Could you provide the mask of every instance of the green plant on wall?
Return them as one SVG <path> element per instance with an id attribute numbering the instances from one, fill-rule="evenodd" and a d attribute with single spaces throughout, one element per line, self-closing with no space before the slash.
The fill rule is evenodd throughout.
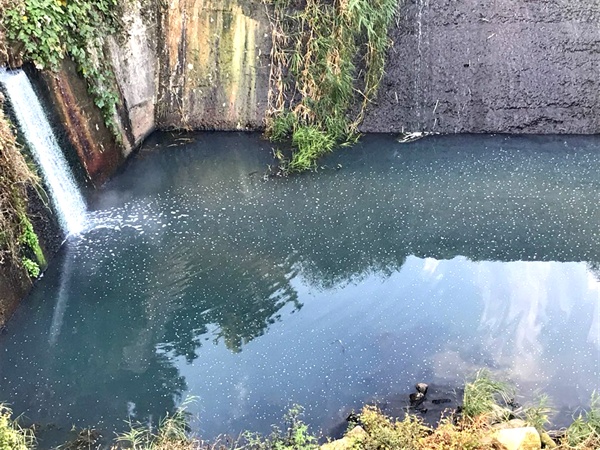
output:
<path id="1" fill-rule="evenodd" d="M 0 103 L 0 260 L 0 264 L 8 263 L 16 267 L 22 266 L 32 278 L 40 275 L 40 267 L 46 267 L 46 261 L 33 227 L 26 214 L 27 206 L 27 189 L 39 186 L 39 180 L 37 176 L 31 169 L 20 152 L 10 125 L 3 114 Z M 37 261 L 30 260 L 26 254 L 33 256 Z"/>
<path id="2" fill-rule="evenodd" d="M 47 265 L 44 255 L 39 243 L 38 237 L 34 230 L 31 222 L 25 214 L 21 214 L 21 224 L 22 232 L 20 238 L 20 243 L 28 248 L 35 256 L 38 266 L 45 268 Z"/>
<path id="3" fill-rule="evenodd" d="M 375 97 L 384 72 L 386 54 L 390 43 L 387 33 L 396 11 L 398 0 L 308 0 L 301 9 L 291 7 L 288 0 L 270 0 L 274 13 L 270 18 L 273 31 L 273 40 L 270 93 L 266 135 L 273 141 L 290 139 L 293 149 L 290 161 L 283 161 L 284 171 L 303 171 L 314 167 L 319 157 L 333 150 L 335 146 L 353 144 L 358 136 L 358 126 L 362 121 L 366 107 Z"/>
<path id="4" fill-rule="evenodd" d="M 118 96 L 113 87 L 114 75 L 102 57 L 103 42 L 106 36 L 117 32 L 120 28 L 120 17 L 121 13 L 118 0 L 9 0 L 4 7 L 4 15 L 2 21 L 8 39 L 13 42 L 25 60 L 30 61 L 39 69 L 48 69 L 56 71 L 65 56 L 70 55 L 76 63 L 80 72 L 88 84 L 88 89 L 96 104 L 102 112 L 107 126 L 117 138 L 120 135 L 114 120 Z"/>
<path id="5" fill-rule="evenodd" d="M 22 264 L 31 278 L 37 278 L 40 274 L 41 270 L 39 265 L 34 261 L 26 257 L 22 257 Z"/>

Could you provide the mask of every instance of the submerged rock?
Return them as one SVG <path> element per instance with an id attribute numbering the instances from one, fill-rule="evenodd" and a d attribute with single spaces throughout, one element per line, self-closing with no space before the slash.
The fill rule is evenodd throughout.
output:
<path id="1" fill-rule="evenodd" d="M 416 407 L 420 405 L 425 400 L 425 396 L 424 394 L 420 392 L 415 392 L 417 393 L 411 393 L 409 396 L 410 402 L 412 407 Z"/>

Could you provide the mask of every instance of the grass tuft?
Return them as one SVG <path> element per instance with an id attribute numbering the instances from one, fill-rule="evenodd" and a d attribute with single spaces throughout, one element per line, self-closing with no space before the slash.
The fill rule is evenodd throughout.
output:
<path id="1" fill-rule="evenodd" d="M 189 413 L 186 408 L 196 399 L 191 397 L 184 401 L 180 407 L 171 415 L 167 414 L 160 422 L 156 430 L 147 425 L 130 423 L 130 430 L 117 436 L 117 442 L 127 448 L 135 450 L 190 450 L 199 448 L 199 442 L 189 436 Z"/>
<path id="2" fill-rule="evenodd" d="M 524 409 L 523 413 L 524 419 L 527 424 L 536 428 L 540 432 L 544 432 L 546 425 L 550 423 L 550 417 L 554 410 L 550 405 L 548 396 L 544 394 L 538 398 L 535 404 Z"/>
<path id="3" fill-rule="evenodd" d="M 481 416 L 488 416 L 497 421 L 506 420 L 510 414 L 510 410 L 506 406 L 514 396 L 513 389 L 509 384 L 493 379 L 489 371 L 485 370 L 481 370 L 477 372 L 473 381 L 466 383 L 464 393 L 462 411 L 464 416 L 471 418 L 475 418 Z"/>
<path id="4" fill-rule="evenodd" d="M 323 155 L 332 151 L 336 143 L 335 139 L 331 135 L 315 126 L 304 126 L 295 130 L 292 137 L 292 143 L 298 150 L 293 153 L 291 161 L 289 164 L 289 170 L 296 172 L 301 172 L 313 168 L 316 164 L 317 159 Z"/>
<path id="5" fill-rule="evenodd" d="M 593 392 L 589 410 L 584 413 L 579 414 L 572 424 L 567 429 L 562 444 L 561 448 L 581 450 L 595 450 L 600 449 L 600 394 Z"/>

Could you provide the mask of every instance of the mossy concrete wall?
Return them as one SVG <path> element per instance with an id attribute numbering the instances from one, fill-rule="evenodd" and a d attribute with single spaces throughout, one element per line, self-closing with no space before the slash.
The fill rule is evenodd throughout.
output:
<path id="1" fill-rule="evenodd" d="M 268 92 L 271 32 L 262 0 L 172 0 L 161 10 L 159 33 L 159 84 L 158 88 L 157 125 L 162 128 L 169 127 L 199 129 L 254 129 L 262 127 Z"/>
<path id="2" fill-rule="evenodd" d="M 27 215 L 38 238 L 40 246 L 45 258 L 49 262 L 59 249 L 62 243 L 64 236 L 55 217 L 47 206 L 47 201 L 42 200 L 35 189 L 29 189 L 28 194 L 28 202 Z M 0 336 L 4 325 L 16 309 L 21 299 L 27 295 L 32 286 L 32 281 L 22 265 L 17 265 L 10 261 L 6 261 L 0 265 Z"/>
<path id="3" fill-rule="evenodd" d="M 264 3 L 260 0 L 171 0 L 167 2 L 133 0 L 125 4 L 125 35 L 107 37 L 103 58 L 108 59 L 115 75 L 114 90 L 121 96 L 116 120 L 120 136 L 116 140 L 104 125 L 102 115 L 85 89 L 85 83 L 70 60 L 66 60 L 57 74 L 44 73 L 44 79 L 50 93 L 50 104 L 59 116 L 93 184 L 101 185 L 148 134 L 158 128 L 237 130 L 263 128 L 269 82 L 271 31 Z"/>
<path id="4" fill-rule="evenodd" d="M 390 35 L 394 43 L 389 53 L 385 77 L 377 100 L 369 109 L 361 129 L 366 132 L 428 131 L 446 133 L 464 132 L 557 133 L 597 133 L 600 129 L 600 105 L 598 27 L 600 23 L 600 5 L 581 0 L 566 3 L 555 0 L 516 2 L 511 0 L 483 3 L 474 0 L 452 1 L 410 0 L 399 5 L 400 12 Z M 115 147 L 97 122 L 88 127 L 91 139 L 83 139 L 80 152 L 92 179 L 100 183 L 146 135 L 156 128 L 216 129 L 223 130 L 262 128 L 269 87 L 271 32 L 265 5 L 261 0 L 171 0 L 164 2 L 146 0 L 129 2 L 125 19 L 128 32 L 124 37 L 109 39 L 107 52 L 115 72 L 117 88 L 122 98 L 119 120 L 124 143 L 119 151 L 93 147 L 90 141 Z M 83 116 L 95 114 L 84 106 Z M 86 120 L 80 120 L 79 128 L 86 130 Z M 71 79 L 72 74 L 65 70 L 65 78 Z M 64 103 L 74 103 L 66 96 Z"/>
<path id="5" fill-rule="evenodd" d="M 123 141 L 127 146 L 120 145 L 113 134 L 107 128 L 101 111 L 95 106 L 92 98 L 87 91 L 87 84 L 78 74 L 74 63 L 69 59 L 65 59 L 58 73 L 41 72 L 41 86 L 47 107 L 56 116 L 72 146 L 75 150 L 91 182 L 96 186 L 101 185 L 120 165 L 124 161 L 131 144 L 129 144 L 127 134 L 123 132 Z"/>
<path id="6" fill-rule="evenodd" d="M 369 108 L 361 129 L 365 132 L 427 131 L 445 133 L 597 133 L 600 129 L 600 48 L 598 30 L 600 23 L 600 4 L 581 0 L 566 2 L 555 0 L 480 2 L 476 0 L 449 1 L 409 0 L 400 4 L 398 17 L 389 35 L 393 41 L 378 98 Z M 60 74 L 46 77 L 55 96 L 55 105 L 93 182 L 98 185 L 108 178 L 133 149 L 154 129 L 176 128 L 222 130 L 263 128 L 269 87 L 271 32 L 266 5 L 260 0 L 133 0 L 127 3 L 124 20 L 127 34 L 107 39 L 105 53 L 115 73 L 115 89 L 121 98 L 117 120 L 121 136 L 120 143 L 109 134 L 71 64 L 66 62 Z"/>

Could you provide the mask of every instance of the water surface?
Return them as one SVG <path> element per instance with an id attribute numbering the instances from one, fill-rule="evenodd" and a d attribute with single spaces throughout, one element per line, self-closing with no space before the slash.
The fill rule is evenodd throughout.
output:
<path id="1" fill-rule="evenodd" d="M 327 433 L 338 430 L 349 410 L 376 400 L 390 411 L 400 411 L 415 382 L 430 382 L 433 395 L 444 396 L 481 366 L 517 384 L 525 402 L 544 390 L 559 412 L 554 423 L 563 424 L 575 409 L 588 403 L 593 390 L 600 388 L 600 137 L 437 136 L 409 144 L 397 144 L 391 136 L 367 136 L 361 145 L 326 158 L 318 172 L 286 179 L 269 179 L 262 176 L 271 160 L 271 146 L 253 134 L 155 135 L 122 172 L 94 198 L 88 231 L 68 241 L 0 338 L 0 399 L 11 401 L 15 411 L 48 428 L 92 425 L 107 430 L 123 428 L 123 419 L 156 420 L 190 394 L 199 397 L 193 406 L 195 431 L 208 438 L 245 429 L 268 431 L 294 402 L 304 405 L 310 425 Z"/>

